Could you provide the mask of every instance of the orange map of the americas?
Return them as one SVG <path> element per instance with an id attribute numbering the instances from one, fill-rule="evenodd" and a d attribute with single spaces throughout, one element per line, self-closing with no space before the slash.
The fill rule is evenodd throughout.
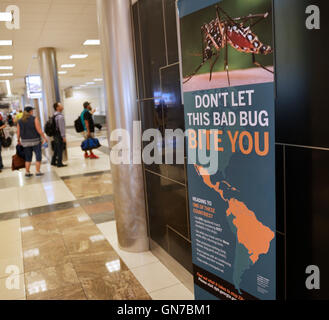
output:
<path id="1" fill-rule="evenodd" d="M 268 253 L 271 241 L 273 240 L 275 235 L 273 231 L 259 221 L 253 211 L 249 210 L 247 206 L 242 202 L 234 198 L 225 198 L 223 189 L 221 188 L 221 184 L 225 184 L 229 189 L 236 191 L 236 189 L 230 186 L 226 181 L 218 182 L 213 184 L 207 170 L 201 166 L 195 164 L 194 166 L 198 174 L 203 177 L 203 182 L 210 188 L 215 190 L 228 205 L 228 209 L 226 211 L 227 216 L 234 215 L 233 223 L 237 230 L 237 236 L 238 242 L 244 245 L 248 251 L 250 259 L 253 263 L 253 264 L 257 262 L 259 255 Z"/>
<path id="2" fill-rule="evenodd" d="M 260 222 L 257 219 L 253 211 L 249 210 L 244 203 L 233 198 L 229 199 L 229 206 L 226 212 L 228 216 L 231 214 L 234 216 L 233 223 L 237 229 L 237 240 L 241 243 L 247 248 L 250 255 L 250 259 L 254 264 L 258 259 L 260 254 L 265 254 L 269 251 L 270 243 L 274 237 L 274 232 L 266 226 L 265 226 Z"/>

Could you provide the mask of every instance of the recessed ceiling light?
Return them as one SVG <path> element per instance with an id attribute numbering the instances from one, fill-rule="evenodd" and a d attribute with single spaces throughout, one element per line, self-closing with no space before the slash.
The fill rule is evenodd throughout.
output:
<path id="1" fill-rule="evenodd" d="M 0 70 L 13 70 L 13 66 L 0 66 Z"/>
<path id="2" fill-rule="evenodd" d="M 0 73 L 1 78 L 2 77 L 9 76 L 13 76 L 13 73 Z"/>
<path id="3" fill-rule="evenodd" d="M 70 56 L 70 59 L 84 59 L 88 57 L 88 54 L 74 54 Z"/>
<path id="4" fill-rule="evenodd" d="M 88 39 L 90 40 L 86 40 L 83 44 L 84 45 L 100 45 L 100 40 L 96 39 Z"/>
<path id="5" fill-rule="evenodd" d="M 0 55 L 0 60 L 12 60 L 13 58 L 13 56 L 11 55 Z"/>
<path id="6" fill-rule="evenodd" d="M 103 79 L 101 78 L 95 78 L 94 81 L 103 81 Z"/>
<path id="7" fill-rule="evenodd" d="M 12 46 L 12 42 L 13 44 L 12 40 L 0 40 L 0 46 Z"/>
<path id="8" fill-rule="evenodd" d="M 86 84 L 82 84 L 82 85 L 79 86 L 81 87 L 86 87 L 87 85 Z"/>
<path id="9" fill-rule="evenodd" d="M 58 74 L 67 74 L 67 71 L 59 71 Z"/>
<path id="10" fill-rule="evenodd" d="M 95 84 L 95 82 L 86 82 L 86 86 L 87 85 Z"/>
<path id="11" fill-rule="evenodd" d="M 10 12 L 0 12 L 0 21 L 7 22 L 11 22 L 13 18 L 12 13 Z"/>
<path id="12" fill-rule="evenodd" d="M 61 68 L 73 68 L 77 65 L 73 64 L 65 64 L 61 65 Z"/>

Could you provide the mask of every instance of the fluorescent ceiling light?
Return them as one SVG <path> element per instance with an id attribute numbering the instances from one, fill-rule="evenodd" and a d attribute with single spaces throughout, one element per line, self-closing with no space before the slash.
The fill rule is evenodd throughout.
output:
<path id="1" fill-rule="evenodd" d="M 1 78 L 2 77 L 9 76 L 13 76 L 13 73 L 0 73 Z"/>
<path id="2" fill-rule="evenodd" d="M 82 85 L 79 86 L 81 87 L 86 87 L 87 85 L 86 84 L 82 84 Z"/>
<path id="3" fill-rule="evenodd" d="M 88 39 L 90 40 L 86 40 L 83 44 L 84 45 L 100 45 L 100 40 L 96 39 Z"/>
<path id="4" fill-rule="evenodd" d="M 13 66 L 0 66 L 0 70 L 13 70 Z"/>
<path id="5" fill-rule="evenodd" d="M 12 13 L 10 12 L 0 12 L 0 21 L 7 22 L 11 22 L 13 18 Z"/>
<path id="6" fill-rule="evenodd" d="M 86 86 L 87 85 L 95 84 L 95 82 L 86 82 Z"/>
<path id="7" fill-rule="evenodd" d="M 13 95 L 12 94 L 11 90 L 10 81 L 8 80 L 6 80 L 7 94 L 9 96 Z"/>
<path id="8" fill-rule="evenodd" d="M 13 56 L 11 55 L 0 55 L 0 60 L 12 60 L 13 58 Z"/>
<path id="9" fill-rule="evenodd" d="M 61 65 L 61 68 L 73 68 L 77 65 L 73 64 L 65 64 Z"/>
<path id="10" fill-rule="evenodd" d="M 70 56 L 70 59 L 84 59 L 88 57 L 88 54 L 74 54 Z"/>
<path id="11" fill-rule="evenodd" d="M 12 40 L 0 40 L 0 46 L 12 46 L 12 42 L 13 44 Z"/>
<path id="12" fill-rule="evenodd" d="M 94 81 L 103 81 L 103 79 L 101 78 L 95 78 Z"/>
<path id="13" fill-rule="evenodd" d="M 67 71 L 59 71 L 58 74 L 67 74 Z"/>

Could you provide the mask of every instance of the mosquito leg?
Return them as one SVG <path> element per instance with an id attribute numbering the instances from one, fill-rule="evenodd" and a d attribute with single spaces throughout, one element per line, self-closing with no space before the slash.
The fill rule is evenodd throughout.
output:
<path id="1" fill-rule="evenodd" d="M 265 14 L 253 23 L 250 25 L 250 28 L 254 26 L 263 20 L 267 18 L 269 14 L 267 13 L 265 13 Z"/>
<path id="2" fill-rule="evenodd" d="M 189 75 L 185 81 L 183 81 L 183 84 L 187 83 L 200 69 L 204 64 L 205 62 L 209 60 L 209 58 L 207 58 L 205 51 L 205 47 L 204 43 L 205 41 L 205 37 L 203 31 L 203 29 L 201 29 L 202 47 L 202 61 L 200 65 L 194 70 L 194 72 Z"/>
<path id="3" fill-rule="evenodd" d="M 260 22 L 264 19 L 268 17 L 268 12 L 267 12 L 264 14 L 251 14 L 247 16 L 243 17 L 233 18 L 228 15 L 221 7 L 217 5 L 216 7 L 217 13 L 218 18 L 221 11 L 227 18 L 231 25 L 236 26 L 239 28 L 241 23 L 242 25 L 248 21 L 257 18 L 259 18 L 248 27 L 252 27 Z"/>
<path id="4" fill-rule="evenodd" d="M 217 5 L 216 8 L 217 12 L 218 10 L 218 16 L 220 11 L 221 12 L 228 18 L 228 19 L 231 23 L 236 24 L 236 22 L 224 11 L 221 7 Z"/>
<path id="5" fill-rule="evenodd" d="M 220 15 L 219 6 L 216 6 L 216 15 L 218 20 L 220 21 Z"/>
<path id="6" fill-rule="evenodd" d="M 273 74 L 275 73 L 271 70 L 267 68 L 263 65 L 260 63 L 256 61 L 256 57 L 254 53 L 252 55 L 252 60 L 253 64 L 264 69 L 265 70 Z"/>
<path id="7" fill-rule="evenodd" d="M 217 55 L 216 56 L 214 60 L 211 64 L 210 71 L 210 76 L 209 81 L 213 80 L 212 79 L 212 75 L 213 69 L 215 65 L 218 60 L 219 56 L 219 52 L 215 54 Z"/>
<path id="8" fill-rule="evenodd" d="M 268 17 L 268 13 L 264 13 L 266 14 L 255 14 L 253 15 L 251 14 L 247 16 L 235 18 L 233 20 L 237 23 L 241 23 L 243 24 L 250 20 L 252 20 L 256 18 L 260 18 L 249 26 L 251 27 L 255 25 L 264 19 Z"/>
<path id="9" fill-rule="evenodd" d="M 204 64 L 206 61 L 203 61 L 195 70 L 192 74 L 191 73 L 185 81 L 183 81 L 184 84 L 188 82 L 200 69 Z"/>
<path id="10" fill-rule="evenodd" d="M 203 60 L 199 66 L 195 69 L 193 73 L 189 75 L 185 81 L 183 82 L 184 84 L 188 82 L 190 80 L 191 80 L 192 77 L 196 75 L 196 74 L 204 64 L 212 58 L 213 57 L 208 58 L 204 53 L 203 55 Z"/>
<path id="11" fill-rule="evenodd" d="M 228 48 L 227 33 L 227 29 L 226 27 L 225 38 L 226 38 L 225 41 L 225 58 L 224 67 L 227 73 L 228 85 L 231 86 L 230 81 L 229 71 L 228 54 Z"/>

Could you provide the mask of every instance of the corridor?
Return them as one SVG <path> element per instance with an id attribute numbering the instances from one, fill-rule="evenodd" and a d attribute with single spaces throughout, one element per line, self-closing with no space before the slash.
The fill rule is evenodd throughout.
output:
<path id="1" fill-rule="evenodd" d="M 96 160 L 84 159 L 80 148 L 81 138 L 73 129 L 68 129 L 68 166 L 63 168 L 52 167 L 46 160 L 42 165 L 43 177 L 26 178 L 23 170 L 11 172 L 11 157 L 15 152 L 13 143 L 11 149 L 3 149 L 3 157 L 5 168 L 0 175 L 0 240 L 2 244 L 0 250 L 0 300 L 90 300 L 175 299 L 193 300 L 193 295 L 151 252 L 139 253 L 128 253 L 120 250 L 117 239 L 113 199 L 113 189 L 109 158 L 109 150 L 105 131 L 100 131 L 97 136 L 103 146 L 95 152 L 100 158 Z M 35 172 L 33 165 L 31 172 Z"/>

